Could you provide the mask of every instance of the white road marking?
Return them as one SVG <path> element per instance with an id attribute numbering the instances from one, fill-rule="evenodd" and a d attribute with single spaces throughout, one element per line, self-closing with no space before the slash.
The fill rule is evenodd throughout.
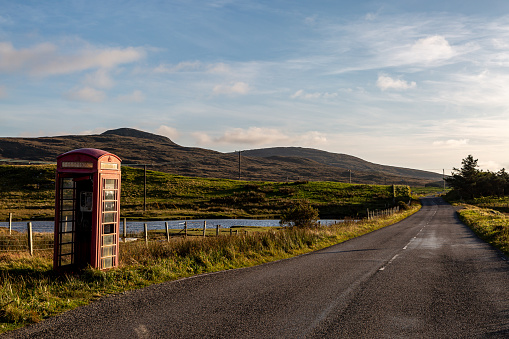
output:
<path id="1" fill-rule="evenodd" d="M 391 258 L 389 262 L 384 266 L 379 269 L 379 271 L 383 271 L 387 266 L 391 264 L 393 260 L 397 258 L 399 255 L 400 254 L 396 254 L 395 256 Z"/>

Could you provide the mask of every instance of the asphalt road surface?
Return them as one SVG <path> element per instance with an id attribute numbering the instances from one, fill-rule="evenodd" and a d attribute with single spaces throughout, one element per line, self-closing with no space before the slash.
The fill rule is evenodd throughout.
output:
<path id="1" fill-rule="evenodd" d="M 424 206 L 419 212 L 399 223 L 332 247 L 305 255 L 255 267 L 204 275 L 152 286 L 144 289 L 106 298 L 26 328 L 5 334 L 6 337 L 57 338 L 324 338 L 509 338 L 509 263 L 505 257 L 475 236 L 469 229 L 458 221 L 452 207 L 437 197 L 423 200 Z"/>

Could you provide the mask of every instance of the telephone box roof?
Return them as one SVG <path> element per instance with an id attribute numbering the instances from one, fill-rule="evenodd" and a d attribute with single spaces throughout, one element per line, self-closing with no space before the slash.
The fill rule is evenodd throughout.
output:
<path id="1" fill-rule="evenodd" d="M 57 157 L 57 159 L 61 158 L 61 157 L 73 154 L 83 154 L 91 157 L 97 159 L 105 155 L 109 155 L 114 156 L 120 161 L 122 160 L 117 156 L 116 155 L 106 151 L 98 149 L 90 148 L 80 148 L 82 149 L 77 149 L 61 154 Z"/>

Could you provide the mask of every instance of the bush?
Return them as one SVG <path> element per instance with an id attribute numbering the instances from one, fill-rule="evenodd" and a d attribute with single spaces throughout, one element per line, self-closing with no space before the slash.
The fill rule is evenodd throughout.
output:
<path id="1" fill-rule="evenodd" d="M 312 225 L 318 218 L 318 210 L 314 208 L 306 201 L 299 201 L 294 205 L 290 207 L 283 212 L 281 216 L 281 225 L 288 224 L 292 226 L 300 227 L 304 227 Z"/>
<path id="2" fill-rule="evenodd" d="M 408 210 L 410 208 L 408 204 L 406 202 L 402 201 L 398 201 L 398 206 L 399 206 L 401 210 Z"/>

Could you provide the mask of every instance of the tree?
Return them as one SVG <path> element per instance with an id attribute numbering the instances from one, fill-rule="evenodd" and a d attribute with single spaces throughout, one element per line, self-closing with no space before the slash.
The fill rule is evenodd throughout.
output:
<path id="1" fill-rule="evenodd" d="M 478 183 L 480 171 L 477 168 L 477 159 L 474 159 L 472 155 L 468 155 L 465 159 L 462 160 L 462 165 L 463 165 L 461 169 L 453 168 L 452 176 L 446 179 L 449 186 L 458 191 L 461 196 L 467 198 L 474 198 L 476 193 L 476 187 Z"/>
<path id="2" fill-rule="evenodd" d="M 446 179 L 449 185 L 463 198 L 470 199 L 482 196 L 503 196 L 509 194 L 509 174 L 503 168 L 497 172 L 483 171 L 477 169 L 477 159 L 475 159 L 470 155 L 462 161 L 463 168 L 459 169 L 454 168 L 453 171 L 452 176 Z"/>
<path id="3" fill-rule="evenodd" d="M 280 225 L 289 224 L 293 226 L 300 227 L 310 226 L 313 223 L 318 219 L 318 210 L 314 208 L 306 201 L 298 201 L 295 205 L 290 207 L 283 212 L 281 218 Z"/>

